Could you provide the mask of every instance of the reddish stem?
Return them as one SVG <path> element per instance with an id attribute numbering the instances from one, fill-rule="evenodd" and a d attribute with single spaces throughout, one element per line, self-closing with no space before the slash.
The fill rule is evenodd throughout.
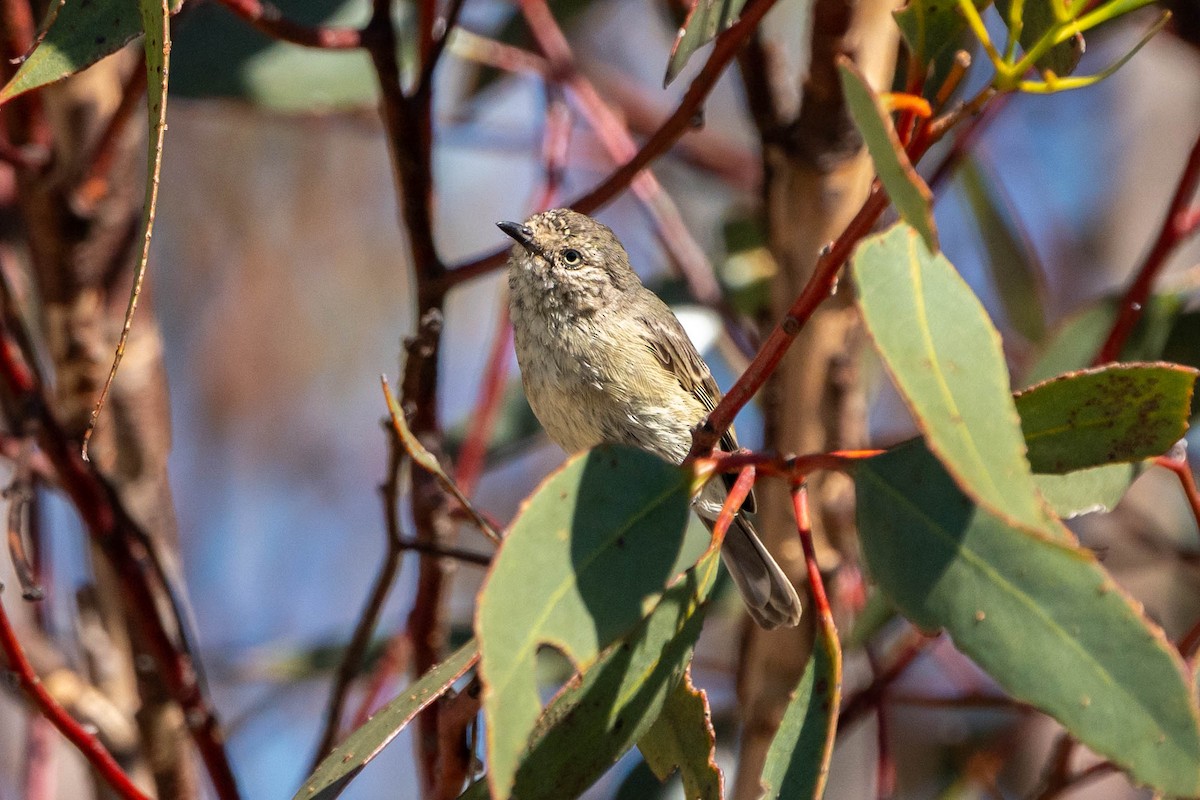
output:
<path id="1" fill-rule="evenodd" d="M 111 488 L 82 460 L 78 446 L 69 438 L 51 412 L 40 386 L 7 326 L 0 326 L 0 379 L 37 422 L 39 444 L 57 472 L 61 486 L 77 510 L 90 537 L 110 560 L 123 588 L 129 614 L 139 628 L 171 694 L 180 705 L 189 723 L 188 728 L 204 761 L 219 798 L 233 800 L 240 796 L 223 744 L 224 739 L 216 719 L 201 690 L 190 655 L 179 646 L 158 613 L 161 597 L 170 597 L 170 591 L 153 567 L 153 559 L 145 547 L 145 535 L 121 508 Z"/>
<path id="2" fill-rule="evenodd" d="M 275 39 L 303 46 L 326 49 L 351 49 L 363 46 L 363 33 L 356 29 L 304 25 L 285 18 L 280 10 L 269 2 L 261 0 L 219 0 L 226 8 L 258 30 Z"/>
<path id="3" fill-rule="evenodd" d="M 550 10 L 545 0 L 522 0 L 521 7 L 538 46 L 549 61 L 553 76 L 569 87 L 590 127 L 615 162 L 624 162 L 636 156 L 637 148 L 632 136 L 619 118 L 601 97 L 593 84 L 578 71 L 569 43 Z M 676 206 L 653 174 L 647 169 L 639 172 L 631 181 L 631 188 L 650 216 L 661 239 L 677 264 L 694 297 L 701 302 L 711 306 L 721 300 L 721 289 L 706 255 L 689 233 Z"/>
<path id="4" fill-rule="evenodd" d="M 695 117 L 726 67 L 753 33 L 758 24 L 776 0 L 749 0 L 743 9 L 738 21 L 716 38 L 707 62 L 694 79 L 676 109 L 649 138 L 635 156 L 612 172 L 596 187 L 570 204 L 571 208 L 588 214 L 605 204 L 626 188 L 641 170 L 667 151 L 686 132 L 692 128 Z M 488 273 L 504 264 L 509 251 L 505 248 L 448 271 L 432 284 L 431 290 L 443 292 L 453 286 Z"/>
<path id="5" fill-rule="evenodd" d="M 851 729 L 852 725 L 878 705 L 886 691 L 936 639 L 935 637 L 918 636 L 902 649 L 900 653 L 885 670 L 878 674 L 868 686 L 864 687 L 846 699 L 839 717 L 839 735 Z"/>
<path id="6" fill-rule="evenodd" d="M 142 793 L 93 734 L 89 733 L 63 709 L 44 687 L 27 658 L 20 644 L 4 607 L 0 603 L 0 645 L 3 649 L 10 668 L 15 674 L 21 687 L 48 720 L 67 738 L 92 765 L 109 786 L 120 796 L 129 800 L 148 800 L 148 796 Z"/>
<path id="7" fill-rule="evenodd" d="M 791 494 L 794 512 L 797 522 L 799 537 L 804 554 L 807 573 L 816 610 L 822 619 L 832 626 L 832 613 L 818 564 L 812 537 L 811 521 L 808 508 L 806 486 L 802 483 L 793 487 Z"/>
<path id="8" fill-rule="evenodd" d="M 1199 530 L 1200 528 L 1200 493 L 1189 465 L 1186 458 L 1175 459 L 1169 456 L 1162 456 L 1154 460 L 1155 464 L 1169 470 L 1175 474 L 1179 481 Z"/>
<path id="9" fill-rule="evenodd" d="M 502 298 L 497 323 L 478 398 L 471 419 L 471 424 L 461 450 L 456 468 L 455 481 L 464 495 L 469 497 L 473 494 L 484 467 L 488 445 L 503 395 L 509 366 L 508 352 L 512 334 L 506 298 Z"/>
<path id="10" fill-rule="evenodd" d="M 1156 280 L 1173 252 L 1180 245 L 1200 229 L 1200 208 L 1188 208 L 1200 182 L 1200 135 L 1198 135 L 1182 173 L 1156 240 L 1122 299 L 1117 318 L 1093 363 L 1099 365 L 1116 361 L 1142 314 Z"/>
<path id="11" fill-rule="evenodd" d="M 774 372 L 792 342 L 820 304 L 830 295 L 842 266 L 859 240 L 866 236 L 889 203 L 887 196 L 875 183 L 867 200 L 839 238 L 819 258 L 815 269 L 804 289 L 782 320 L 775 326 L 748 367 L 703 424 L 696 429 L 690 456 L 694 457 L 708 454 L 735 417 Z"/>
<path id="12" fill-rule="evenodd" d="M 810 473 L 821 470 L 848 471 L 853 469 L 859 461 L 881 454 L 884 450 L 858 450 L 854 451 L 842 451 L 786 457 L 765 453 L 740 452 L 736 453 L 716 453 L 696 461 L 697 467 L 725 473 L 738 471 L 745 466 L 755 466 L 760 474 L 789 479 L 793 483 L 802 482 Z"/>
<path id="13" fill-rule="evenodd" d="M 713 526 L 711 549 L 719 548 L 733 520 L 741 508 L 752 488 L 756 477 L 756 468 L 752 465 L 745 465 L 741 470 L 737 479 L 728 494 L 720 512 Z"/>

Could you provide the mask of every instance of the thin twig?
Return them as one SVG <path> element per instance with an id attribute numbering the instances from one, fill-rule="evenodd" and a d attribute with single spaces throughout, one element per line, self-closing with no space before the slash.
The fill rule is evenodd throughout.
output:
<path id="1" fill-rule="evenodd" d="M 335 675 L 320 737 L 310 765 L 311 773 L 333 748 L 339 739 L 341 722 L 351 685 L 361 670 L 362 663 L 384 605 L 398 574 L 404 550 L 404 538 L 400 531 L 399 507 L 401 467 L 405 459 L 405 451 L 391 426 L 385 426 L 388 430 L 389 453 L 385 481 L 379 488 L 384 507 L 387 549 L 344 654 Z"/>
<path id="2" fill-rule="evenodd" d="M 1179 481 L 1198 529 L 1200 529 L 1200 493 L 1186 457 L 1176 458 L 1168 455 L 1155 458 L 1155 464 L 1174 473 Z"/>
<path id="3" fill-rule="evenodd" d="M 402 630 L 390 639 L 369 678 L 358 708 L 351 720 L 351 727 L 356 729 L 367 721 L 375 708 L 378 700 L 390 678 L 407 670 L 411 660 L 412 651 L 411 640 L 406 631 Z"/>
<path id="4" fill-rule="evenodd" d="M 9 667 L 15 675 L 22 688 L 42 713 L 76 748 L 92 765 L 113 791 L 127 800 L 148 800 L 147 796 L 140 791 L 95 736 L 82 728 L 49 694 L 34 671 L 21 646 L 2 603 L 0 603 L 0 644 L 5 654 Z"/>
<path id="5" fill-rule="evenodd" d="M 470 498 L 473 494 L 483 470 L 488 446 L 504 394 L 509 364 L 508 354 L 512 335 L 512 328 L 509 320 L 506 294 L 501 293 L 495 329 L 492 342 L 474 409 L 469 418 L 470 423 L 457 460 L 454 481 L 465 497 Z"/>
<path id="6" fill-rule="evenodd" d="M 579 72 L 569 44 L 545 0 L 522 0 L 521 8 L 537 43 L 549 62 L 553 76 L 569 87 L 589 125 L 615 162 L 621 163 L 633 157 L 637 151 L 637 146 L 627 128 L 600 96 L 594 85 Z M 652 172 L 647 169 L 640 172 L 630 181 L 634 194 L 649 214 L 660 237 L 675 261 L 691 292 L 698 301 L 708 305 L 718 305 L 723 295 L 707 256 L 688 231 L 676 206 Z"/>
<path id="7" fill-rule="evenodd" d="M 256 29 L 275 39 L 303 46 L 325 49 L 353 49 L 363 46 L 363 33 L 357 29 L 320 26 L 309 26 L 287 19 L 278 8 L 265 0 L 218 0 L 222 5 Z"/>
<path id="8" fill-rule="evenodd" d="M 759 474 L 783 478 L 794 484 L 805 480 L 812 472 L 826 470 L 847 472 L 852 470 L 862 461 L 881 454 L 884 450 L 860 450 L 856 451 L 838 451 L 797 456 L 781 456 L 769 453 L 740 452 L 736 453 L 715 453 L 695 461 L 698 471 L 713 471 L 725 473 L 739 472 L 746 465 L 756 466 Z"/>
<path id="9" fill-rule="evenodd" d="M 851 729 L 854 724 L 877 706 L 889 687 L 906 672 L 914 662 L 937 638 L 915 634 L 912 638 L 900 651 L 888 667 L 875 676 L 871 683 L 848 696 L 843 704 L 839 720 L 839 736 Z"/>
<path id="10" fill-rule="evenodd" d="M 692 129 L 693 120 L 729 62 L 734 58 L 768 10 L 774 5 L 775 0 L 751 0 L 743 7 L 739 20 L 717 37 L 707 61 L 690 85 L 676 109 L 648 139 L 634 157 L 614 170 L 594 188 L 571 203 L 570 207 L 583 213 L 589 213 L 604 205 L 627 187 L 641 170 L 666 152 L 683 134 Z M 443 292 L 454 286 L 488 273 L 503 265 L 509 251 L 505 248 L 450 270 L 431 284 L 430 291 Z"/>
<path id="11" fill-rule="evenodd" d="M 782 320 L 774 327 L 750 365 L 703 423 L 694 430 L 690 459 L 708 454 L 731 424 L 734 418 L 774 372 L 796 336 L 822 303 L 830 296 L 841 269 L 858 243 L 867 235 L 889 204 L 888 198 L 876 181 L 863 205 L 838 238 L 821 253 L 807 283 Z M 969 102 L 938 118 L 919 125 L 908 150 L 909 159 L 915 163 L 942 137 L 957 124 L 984 107 L 995 93 L 986 88 Z"/>
<path id="12" fill-rule="evenodd" d="M 184 642 L 173 636 L 159 612 L 161 597 L 169 598 L 175 627 L 183 631 L 185 623 L 158 561 L 150 551 L 148 539 L 121 505 L 114 491 L 82 456 L 52 413 L 27 356 L 23 355 L 7 319 L 0 323 L 0 380 L 27 410 L 36 427 L 41 450 L 55 467 L 60 485 L 77 510 L 91 539 L 111 562 L 121 584 L 129 615 L 139 629 L 170 693 L 180 705 L 187 720 L 190 733 L 204 761 L 218 796 L 224 800 L 235 800 L 239 794 L 217 719 L 201 688 L 193 660 Z"/>
<path id="13" fill-rule="evenodd" d="M 1155 241 L 1121 301 L 1117 318 L 1094 361 L 1095 366 L 1116 361 L 1143 312 L 1157 278 L 1165 266 L 1170 256 L 1184 242 L 1200 230 L 1200 206 L 1193 206 L 1192 201 L 1200 184 L 1200 135 L 1198 135 L 1180 177 L 1166 214 L 1161 224 Z"/>

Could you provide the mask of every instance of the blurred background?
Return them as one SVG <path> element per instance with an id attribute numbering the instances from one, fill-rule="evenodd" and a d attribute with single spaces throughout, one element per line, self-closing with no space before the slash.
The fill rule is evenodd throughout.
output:
<path id="1" fill-rule="evenodd" d="M 149 285 L 161 326 L 173 431 L 170 466 L 183 574 L 207 673 L 243 794 L 252 800 L 290 797 L 308 772 L 340 648 L 350 636 L 385 546 L 380 492 L 388 458 L 379 374 L 397 379 L 402 339 L 414 331 L 412 277 L 367 55 L 319 52 L 270 41 L 213 4 L 196 3 L 177 19 L 161 194 Z M 1111 79 L 1087 90 L 1044 97 L 1014 96 L 986 130 L 957 176 L 935 189 L 943 249 L 980 295 L 1003 333 L 1018 387 L 1062 326 L 1119 290 L 1151 242 L 1200 123 L 1200 55 L 1185 15 L 1179 32 L 1161 34 Z M 505 245 L 492 221 L 527 217 L 541 194 L 547 91 L 541 78 L 483 70 L 453 44 L 437 72 L 434 155 L 437 241 L 448 264 L 465 261 Z M 940 640 L 892 688 L 886 731 L 898 779 L 893 797 L 1028 797 L 1058 730 L 1047 718 L 1006 708 L 940 708 L 928 698 L 992 691 L 987 677 Z M 705 105 L 703 128 L 653 167 L 690 231 L 739 302 L 760 304 L 773 270 L 760 219 L 763 176 L 758 141 L 736 72 L 729 72 Z M 1151 470 L 1112 513 L 1085 516 L 1071 523 L 1172 637 L 1184 633 L 1200 611 L 1197 532 L 1173 477 Z M 662 90 L 661 76 L 678 21 L 668 4 L 646 0 L 563 0 L 552 3 L 585 73 L 637 134 L 647 133 L 677 105 L 691 73 Z M 441 397 L 452 450 L 470 421 L 505 297 L 502 271 L 456 288 L 446 308 Z M 643 279 L 675 304 L 724 388 L 741 366 L 716 314 L 691 301 L 644 208 L 627 193 L 596 215 L 618 233 Z M 502 522 L 563 454 L 538 432 L 520 395 L 516 364 L 508 352 L 508 388 L 476 503 Z M 697 649 L 696 680 L 709 694 L 728 784 L 736 761 L 739 714 L 736 685 L 743 620 L 729 593 Z M 827 798 L 875 797 L 877 723 L 869 718 L 843 734 L 834 758 Z M 346 798 L 417 798 L 411 744 L 405 732 L 350 786 Z M 586 123 L 574 114 L 559 201 L 575 197 L 610 171 L 613 162 Z M 58 589 L 85 582 L 88 556 L 71 513 L 50 501 L 46 527 Z M 880 370 L 868 367 L 871 440 L 884 445 L 912 435 L 911 422 Z M 10 691 L 5 696 L 0 797 L 20 797 L 24 718 Z M 795 64 L 803 63 L 808 20 L 801 0 L 782 0 L 763 28 Z M 509 3 L 470 0 L 461 19 L 465 29 L 529 45 Z M 1080 71 L 1096 72 L 1130 47 L 1147 22 L 1137 15 L 1090 38 Z M 1180 251 L 1163 283 L 1185 318 L 1200 298 L 1200 247 Z M 591 792 L 590 797 L 653 798 L 656 784 L 635 753 Z M 281 1 L 288 17 L 358 26 L 369 16 L 365 2 Z M 410 552 L 381 620 L 381 638 L 401 630 L 413 596 L 417 559 Z M 456 573 L 450 618 L 458 636 L 467 631 L 482 570 L 464 563 Z M 86 781 L 71 747 L 56 739 L 61 798 Z M 1117 776 L 1081 787 L 1078 797 L 1148 797 Z M 1200 343 L 1173 317 L 1174 358 L 1198 360 Z M 870 678 L 870 666 L 860 650 L 847 663 L 847 693 Z M 761 443 L 761 418 L 751 407 L 738 422 L 744 446 Z M 488 553 L 488 543 L 464 525 L 460 545 Z M 883 643 L 907 633 L 895 620 L 878 635 Z M 71 612 L 59 607 L 51 625 L 72 630 Z M 394 673 L 381 694 L 387 700 L 404 684 Z M 1011 235 L 998 244 L 997 218 Z"/>

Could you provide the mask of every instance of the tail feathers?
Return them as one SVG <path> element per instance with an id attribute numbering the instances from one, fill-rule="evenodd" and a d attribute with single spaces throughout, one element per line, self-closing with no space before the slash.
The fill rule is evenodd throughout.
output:
<path id="1" fill-rule="evenodd" d="M 724 562 L 740 592 L 751 616 L 757 624 L 768 630 L 780 627 L 794 627 L 799 623 L 802 611 L 801 601 L 793 585 L 759 539 L 749 521 L 739 514 L 729 528 L 722 549 Z"/>

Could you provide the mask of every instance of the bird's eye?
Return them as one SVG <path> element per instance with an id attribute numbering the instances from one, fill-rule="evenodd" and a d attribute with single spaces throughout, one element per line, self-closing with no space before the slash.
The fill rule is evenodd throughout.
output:
<path id="1" fill-rule="evenodd" d="M 562 252 L 562 261 L 568 266 L 578 266 L 582 261 L 582 257 L 579 251 L 570 247 Z"/>

